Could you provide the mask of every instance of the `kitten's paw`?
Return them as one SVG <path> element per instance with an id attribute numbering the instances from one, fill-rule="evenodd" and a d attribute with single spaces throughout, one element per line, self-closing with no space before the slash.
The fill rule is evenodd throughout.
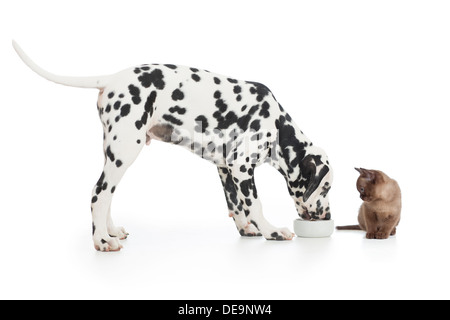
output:
<path id="1" fill-rule="evenodd" d="M 94 237 L 94 246 L 97 251 L 106 252 L 111 252 L 120 251 L 123 247 L 120 243 L 118 239 L 107 236 L 103 237 Z"/>
<path id="2" fill-rule="evenodd" d="M 292 240 L 295 235 L 295 234 L 290 231 L 289 229 L 285 228 L 279 228 L 281 229 L 277 229 L 270 233 L 270 235 L 265 235 L 265 238 L 268 240 L 276 240 L 281 241 L 288 240 Z"/>
<path id="3" fill-rule="evenodd" d="M 379 239 L 377 240 L 388 239 L 389 237 L 389 233 L 381 232 L 369 232 L 371 233 L 367 233 L 366 236 L 367 239 Z"/>
<path id="4" fill-rule="evenodd" d="M 375 234 L 375 238 L 380 240 L 384 239 L 388 239 L 389 237 L 389 233 L 379 232 Z"/>

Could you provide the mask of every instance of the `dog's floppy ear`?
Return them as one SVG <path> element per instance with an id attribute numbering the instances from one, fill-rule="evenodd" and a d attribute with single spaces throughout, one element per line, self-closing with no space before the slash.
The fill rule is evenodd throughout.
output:
<path id="1" fill-rule="evenodd" d="M 324 163 L 319 159 L 317 164 L 316 158 L 310 156 L 306 156 L 302 162 L 302 166 L 304 171 L 305 172 L 301 174 L 305 177 L 309 177 L 309 181 L 305 192 L 303 196 L 303 202 L 307 202 L 310 197 L 317 189 L 321 183 L 323 179 L 329 171 L 329 167 L 324 165 L 317 175 L 317 166 Z"/>

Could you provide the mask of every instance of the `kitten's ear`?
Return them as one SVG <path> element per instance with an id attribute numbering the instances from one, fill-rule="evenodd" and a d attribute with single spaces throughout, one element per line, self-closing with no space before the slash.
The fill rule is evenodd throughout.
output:
<path id="1" fill-rule="evenodd" d="M 373 170 L 369 170 L 362 168 L 354 168 L 360 173 L 361 177 L 362 177 L 370 181 L 375 182 L 376 177 L 377 173 Z"/>

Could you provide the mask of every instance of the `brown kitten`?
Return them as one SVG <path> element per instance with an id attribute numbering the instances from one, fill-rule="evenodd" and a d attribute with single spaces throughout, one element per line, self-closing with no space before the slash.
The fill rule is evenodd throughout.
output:
<path id="1" fill-rule="evenodd" d="M 388 239 L 390 235 L 396 235 L 396 228 L 400 222 L 401 212 L 401 191 L 397 182 L 389 177 L 384 173 L 380 171 L 354 168 L 361 174 L 357 181 L 357 189 L 360 194 L 360 198 L 364 201 L 360 209 L 358 219 L 359 225 L 337 227 L 338 230 L 365 230 L 367 239 Z"/>

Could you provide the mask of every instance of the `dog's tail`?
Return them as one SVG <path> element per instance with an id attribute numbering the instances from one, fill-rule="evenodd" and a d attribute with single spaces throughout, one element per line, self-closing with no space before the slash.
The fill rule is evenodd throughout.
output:
<path id="1" fill-rule="evenodd" d="M 362 230 L 360 226 L 358 225 L 350 225 L 348 226 L 337 226 L 336 229 L 339 230 Z"/>
<path id="2" fill-rule="evenodd" d="M 13 40 L 12 44 L 16 52 L 26 65 L 39 75 L 50 81 L 60 84 L 73 87 L 88 88 L 96 88 L 101 89 L 105 87 L 109 83 L 111 76 L 85 77 L 75 77 L 61 76 L 53 74 L 43 69 L 35 63 L 29 58 L 18 44 Z"/>

